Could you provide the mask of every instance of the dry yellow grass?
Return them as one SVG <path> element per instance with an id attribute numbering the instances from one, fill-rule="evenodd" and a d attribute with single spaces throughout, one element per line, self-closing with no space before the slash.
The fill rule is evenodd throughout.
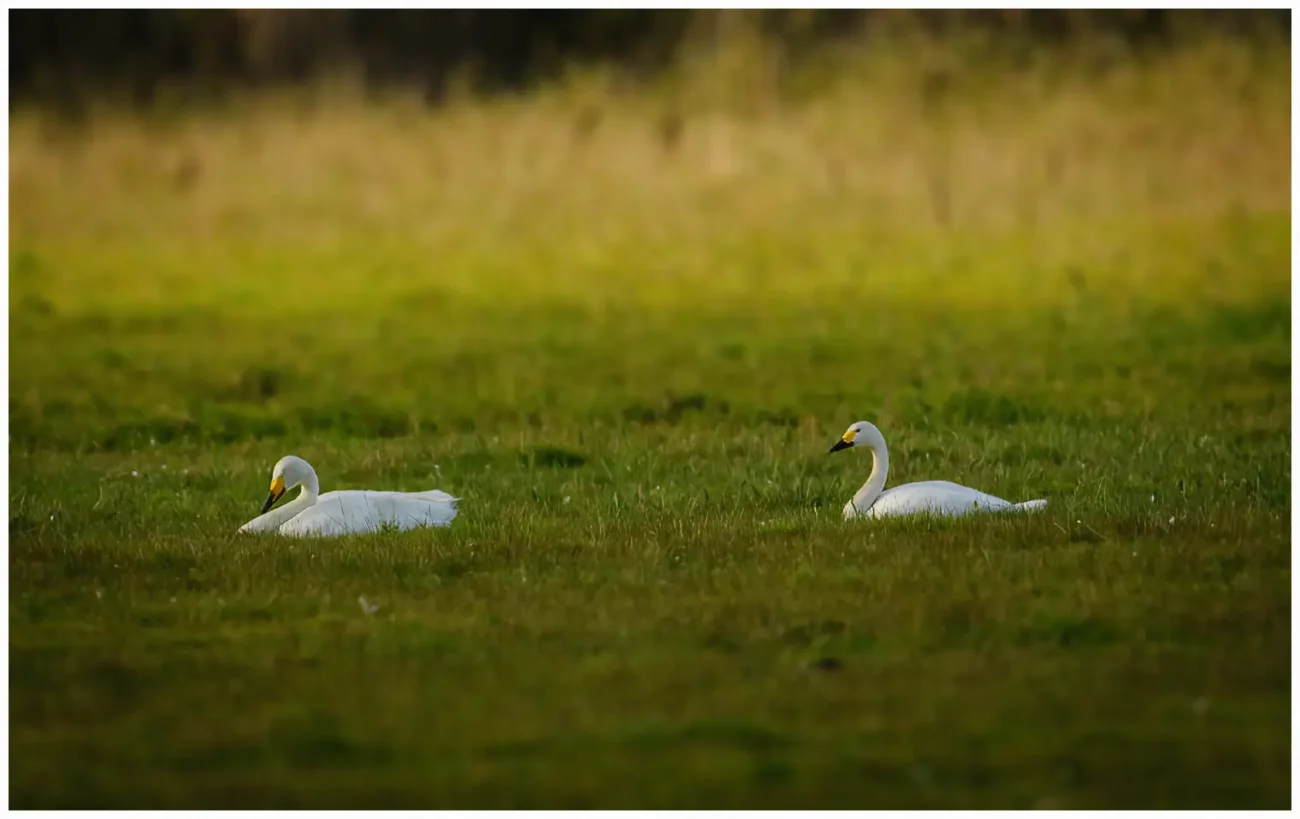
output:
<path id="1" fill-rule="evenodd" d="M 335 87 L 304 100 L 249 99 L 232 111 L 188 115 L 155 124 L 105 114 L 73 137 L 54 139 L 39 117 L 19 112 L 10 128 L 13 242 L 81 239 L 112 243 L 147 240 L 331 243 L 342 229 L 376 237 L 397 236 L 437 248 L 548 234 L 578 256 L 605 243 L 717 232 L 789 231 L 813 222 L 826 230 L 1076 233 L 1119 224 L 1215 218 L 1229 211 L 1289 211 L 1290 143 L 1287 61 L 1279 54 L 1252 55 L 1245 46 L 1207 41 L 1146 64 L 1120 66 L 1099 79 L 1062 68 L 955 72 L 947 97 L 929 105 L 923 92 L 928 61 L 860 60 L 817 94 L 786 102 L 762 71 L 725 71 L 726 61 L 694 67 L 692 75 L 648 93 L 624 93 L 604 75 L 579 77 L 537 96 L 492 103 L 464 101 L 434 112 L 400 99 L 373 106 Z"/>

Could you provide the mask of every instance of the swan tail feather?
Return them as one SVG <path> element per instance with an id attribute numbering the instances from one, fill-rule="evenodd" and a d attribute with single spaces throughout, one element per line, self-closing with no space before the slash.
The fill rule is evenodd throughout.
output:
<path id="1" fill-rule="evenodd" d="M 425 492 L 411 493 L 414 496 L 423 500 L 449 503 L 454 504 L 460 499 L 449 494 L 441 490 L 430 490 Z"/>

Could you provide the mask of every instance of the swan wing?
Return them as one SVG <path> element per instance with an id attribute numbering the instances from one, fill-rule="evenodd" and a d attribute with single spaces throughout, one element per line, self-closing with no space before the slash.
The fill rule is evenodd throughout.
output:
<path id="1" fill-rule="evenodd" d="M 295 536 L 334 536 L 346 534 L 373 532 L 387 526 L 403 530 L 427 526 L 447 526 L 456 516 L 455 499 L 440 490 L 424 493 L 407 493 L 361 490 L 326 492 L 311 506 L 279 528 L 280 534 Z"/>
<path id="2" fill-rule="evenodd" d="M 420 499 L 425 501 L 454 504 L 459 499 L 441 490 L 436 489 L 423 492 L 405 493 L 392 493 Z"/>
<path id="3" fill-rule="evenodd" d="M 435 489 L 421 492 L 404 492 L 377 490 L 337 490 L 324 493 L 319 496 L 317 503 L 326 502 L 336 497 L 345 503 L 351 504 L 356 502 L 357 498 L 363 497 L 372 503 L 386 503 L 392 501 L 401 504 L 407 501 L 455 505 L 460 499 L 444 491 Z"/>
<path id="4" fill-rule="evenodd" d="M 1010 502 L 965 486 L 946 481 L 924 481 L 897 486 L 882 493 L 872 505 L 869 514 L 874 517 L 922 514 L 960 515 L 978 511 L 995 511 L 1013 506 Z"/>

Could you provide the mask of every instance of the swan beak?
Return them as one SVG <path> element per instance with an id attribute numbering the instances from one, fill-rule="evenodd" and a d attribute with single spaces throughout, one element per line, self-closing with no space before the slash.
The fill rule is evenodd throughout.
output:
<path id="1" fill-rule="evenodd" d="M 284 477 L 276 477 L 272 482 L 270 488 L 270 493 L 261 511 L 263 515 L 282 497 L 285 492 Z"/>
<path id="2" fill-rule="evenodd" d="M 854 446 L 854 441 L 859 431 L 851 427 L 843 434 L 842 438 L 833 445 L 828 453 L 834 453 Z"/>

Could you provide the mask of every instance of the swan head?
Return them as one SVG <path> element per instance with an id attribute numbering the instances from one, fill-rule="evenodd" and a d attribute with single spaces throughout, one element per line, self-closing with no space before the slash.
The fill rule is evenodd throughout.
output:
<path id="1" fill-rule="evenodd" d="M 269 495 L 262 509 L 263 515 L 289 490 L 307 481 L 309 476 L 315 474 L 311 467 L 306 461 L 296 456 L 290 455 L 284 457 L 277 462 L 273 468 Z"/>
<path id="2" fill-rule="evenodd" d="M 829 450 L 829 454 L 852 448 L 865 441 L 869 445 L 874 441 L 881 438 L 879 431 L 874 425 L 866 421 L 860 421 L 851 425 Z"/>

